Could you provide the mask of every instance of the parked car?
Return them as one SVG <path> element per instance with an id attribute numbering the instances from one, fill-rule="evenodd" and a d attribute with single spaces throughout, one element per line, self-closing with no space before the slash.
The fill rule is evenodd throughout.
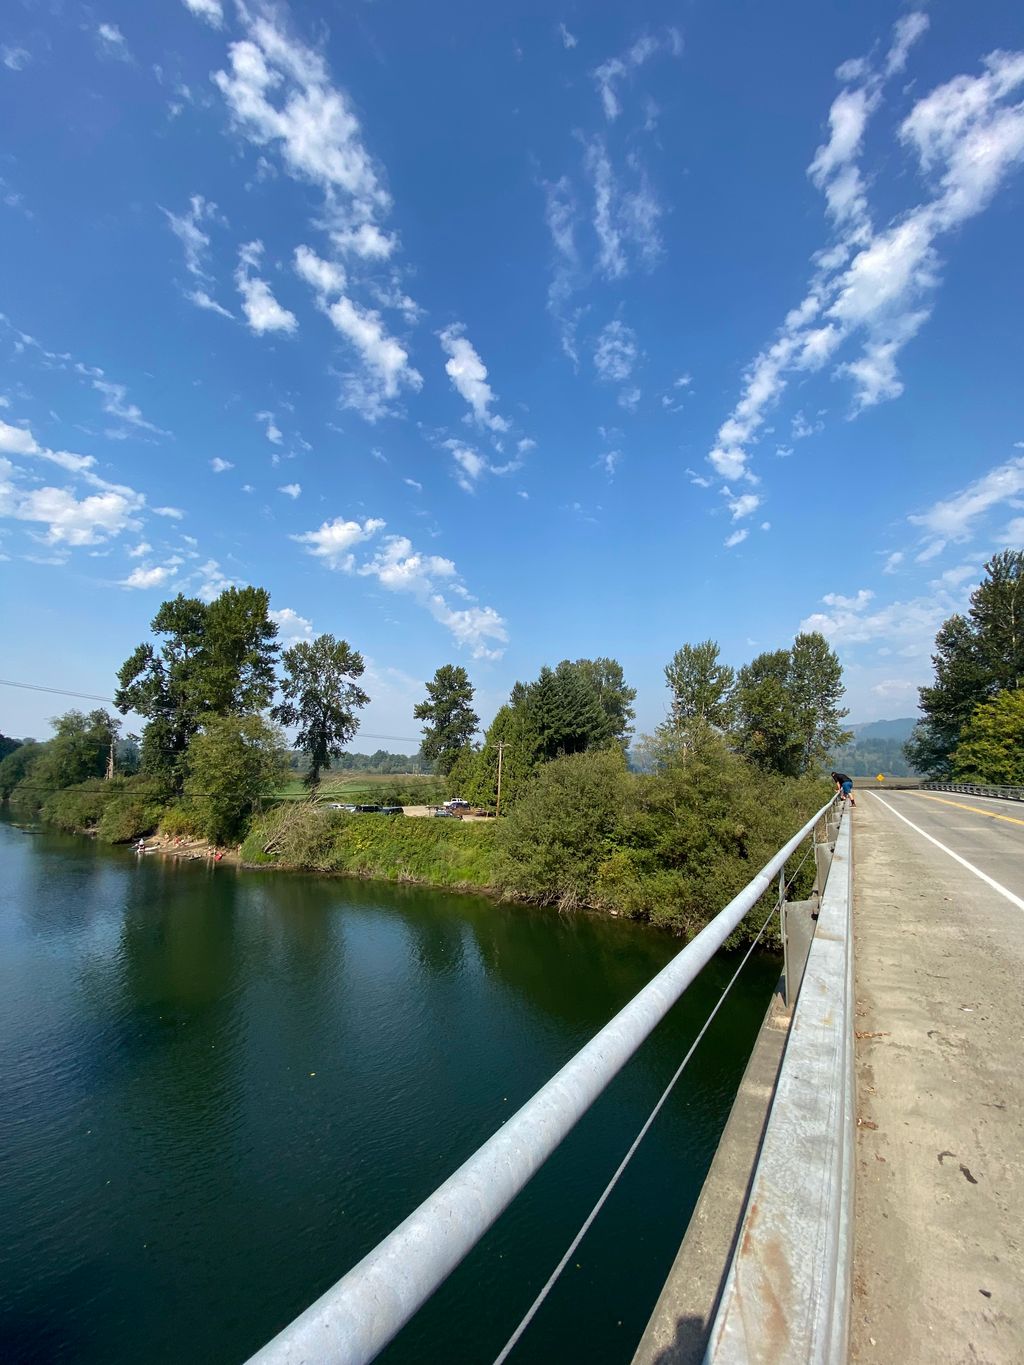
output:
<path id="1" fill-rule="evenodd" d="M 353 807 L 353 810 L 358 813 L 379 813 L 380 809 L 380 806 L 375 804 L 366 804 L 364 805 L 357 805 Z"/>
<path id="2" fill-rule="evenodd" d="M 353 813 L 357 809 L 355 805 L 332 802 L 326 804 L 325 808 L 329 810 L 342 811 Z"/>
<path id="3" fill-rule="evenodd" d="M 444 807 L 434 808 L 433 815 L 436 818 L 447 818 L 462 819 L 461 814 L 454 810 Z"/>
<path id="4" fill-rule="evenodd" d="M 379 813 L 391 816 L 400 816 L 404 814 L 404 809 L 400 806 L 381 806 Z"/>
<path id="5" fill-rule="evenodd" d="M 452 798 L 444 802 L 444 807 L 451 809 L 468 809 L 470 804 L 469 802 L 461 798 Z"/>

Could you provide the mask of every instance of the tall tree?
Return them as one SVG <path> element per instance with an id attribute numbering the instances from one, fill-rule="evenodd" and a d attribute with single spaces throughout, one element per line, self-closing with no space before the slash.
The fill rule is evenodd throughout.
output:
<path id="1" fill-rule="evenodd" d="M 298 727 L 297 747 L 309 755 L 309 768 L 304 780 L 307 786 L 314 788 L 319 784 L 321 771 L 330 768 L 332 759 L 340 757 L 344 747 L 355 736 L 359 723 L 355 712 L 369 703 L 370 698 L 353 680 L 363 676 L 365 665 L 361 655 L 345 642 L 325 633 L 311 642 L 300 642 L 284 651 L 281 658 L 286 673 L 280 688 L 285 700 L 273 710 L 273 716 L 280 724 Z"/>
<path id="2" fill-rule="evenodd" d="M 739 671 L 735 693 L 736 712 L 735 733 L 738 752 L 762 769 L 785 775 L 797 775 L 803 771 L 804 749 L 801 721 L 797 705 L 790 686 L 791 651 L 784 649 L 761 654 Z"/>
<path id="3" fill-rule="evenodd" d="M 615 740 L 625 748 L 633 731 L 635 689 L 626 686 L 622 666 L 617 660 L 605 657 L 592 659 L 582 658 L 572 662 L 565 660 L 560 663 L 555 671 L 560 677 L 573 673 L 594 693 L 604 718 L 604 725 L 594 734 L 593 741 L 597 745 Z"/>
<path id="4" fill-rule="evenodd" d="M 427 698 L 415 706 L 414 719 L 425 721 L 421 751 L 424 757 L 435 762 L 438 772 L 447 776 L 452 770 L 461 753 L 469 744 L 479 725 L 479 717 L 472 708 L 474 690 L 464 667 L 446 664 L 436 670 L 433 680 L 426 684 Z"/>
<path id="5" fill-rule="evenodd" d="M 958 745 L 952 756 L 952 772 L 957 781 L 1003 785 L 1024 785 L 1024 688 L 1004 689 L 993 698 L 978 705 L 962 731 Z"/>
<path id="6" fill-rule="evenodd" d="M 955 615 L 946 621 L 937 634 L 932 660 L 935 670 L 934 683 L 919 690 L 920 707 L 925 716 L 906 745 L 906 755 L 919 771 L 935 776 L 948 776 L 952 770 L 951 756 L 976 706 L 1005 691 L 1024 686 L 1024 551 L 1008 550 L 996 554 L 985 566 L 985 577 L 972 594 L 968 616 Z"/>
<path id="7" fill-rule="evenodd" d="M 829 756 L 835 749 L 849 742 L 853 733 L 843 729 L 840 722 L 849 714 L 840 704 L 844 691 L 841 663 L 820 631 L 797 634 L 791 650 L 788 686 L 795 706 L 801 733 L 803 771 L 824 767 Z"/>
<path id="8" fill-rule="evenodd" d="M 723 730 L 730 724 L 733 712 L 734 669 L 719 661 L 719 647 L 716 641 L 708 639 L 695 645 L 687 644 L 677 651 L 665 669 L 666 682 L 671 694 L 670 711 L 670 726 L 680 730 L 686 729 L 695 723 Z"/>
<path id="9" fill-rule="evenodd" d="M 121 712 L 135 711 L 148 721 L 142 740 L 142 771 L 171 776 L 180 790 L 186 772 L 186 750 L 204 715 L 247 714 L 267 707 L 274 693 L 277 625 L 269 618 L 269 596 L 263 588 L 229 588 L 210 604 L 180 595 L 162 604 L 150 624 L 153 633 L 164 638 L 157 647 L 148 642 L 141 644 L 119 669 L 115 703 Z"/>
<path id="10" fill-rule="evenodd" d="M 194 804 L 197 825 L 207 838 L 218 843 L 227 842 L 241 835 L 250 816 L 257 810 L 262 799 L 270 796 L 286 771 L 282 735 L 256 714 L 216 716 L 212 714 L 204 717 L 202 729 L 191 739 L 189 773 L 185 783 L 185 796 Z"/>

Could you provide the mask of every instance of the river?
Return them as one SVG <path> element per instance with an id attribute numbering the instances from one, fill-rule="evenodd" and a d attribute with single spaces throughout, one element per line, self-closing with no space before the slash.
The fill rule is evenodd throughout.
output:
<path id="1" fill-rule="evenodd" d="M 563 915 L 394 885 L 176 863 L 0 822 L 0 1356 L 7 1363 L 66 1361 L 81 1365 L 241 1362 L 363 1255 L 484 1140 L 672 956 L 679 942 L 644 927 L 588 915 Z M 512 1358 L 516 1362 L 628 1363 L 681 1237 L 778 972 L 778 961 L 763 956 L 751 962 L 615 1193 Z M 390 1365 L 491 1361 L 583 1220 L 735 966 L 715 962 L 476 1251 L 381 1358 Z"/>

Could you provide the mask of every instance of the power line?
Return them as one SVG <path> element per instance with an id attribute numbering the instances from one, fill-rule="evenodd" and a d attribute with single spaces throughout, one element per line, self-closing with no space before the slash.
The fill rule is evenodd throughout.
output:
<path id="1" fill-rule="evenodd" d="M 102 702 L 116 705 L 115 699 L 109 697 L 57 688 L 45 685 L 0 679 L 0 685 L 22 689 Z M 361 732 L 363 738 L 420 744 L 422 737 L 413 737 Z"/>

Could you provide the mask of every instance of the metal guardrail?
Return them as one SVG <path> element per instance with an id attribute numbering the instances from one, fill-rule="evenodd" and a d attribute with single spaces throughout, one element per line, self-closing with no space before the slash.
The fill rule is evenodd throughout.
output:
<path id="1" fill-rule="evenodd" d="M 249 1365 L 368 1365 L 469 1253 L 643 1043 L 785 867 L 787 861 L 833 805 L 831 800 L 769 861 L 745 888 L 652 980 L 473 1155 L 380 1244 L 252 1358 Z"/>
<path id="2" fill-rule="evenodd" d="M 965 784 L 930 782 L 925 782 L 920 785 L 920 790 L 934 790 L 979 796 L 985 796 L 1009 800 L 1024 801 L 1024 787 L 1009 785 Z"/>
<path id="3" fill-rule="evenodd" d="M 739 1234 L 705 1357 L 705 1365 L 845 1365 L 851 1286 L 855 1124 L 853 956 L 851 906 L 852 863 L 849 820 L 842 821 L 768 1122 Z"/>

